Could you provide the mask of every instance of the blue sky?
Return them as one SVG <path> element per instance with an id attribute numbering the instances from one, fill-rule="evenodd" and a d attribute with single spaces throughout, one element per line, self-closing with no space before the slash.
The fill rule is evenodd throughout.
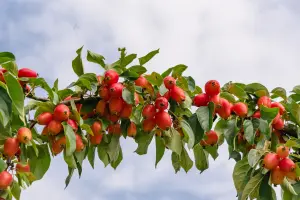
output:
<path id="1" fill-rule="evenodd" d="M 188 65 L 187 75 L 192 75 L 200 86 L 210 79 L 218 79 L 223 84 L 229 81 L 261 82 L 271 89 L 281 85 L 290 91 L 294 85 L 299 84 L 300 44 L 300 3 L 296 0 L 281 1 L 277 0 L 254 1 L 238 0 L 213 0 L 187 1 L 171 0 L 162 1 L 114 0 L 109 1 L 99 0 L 1 0 L 0 5 L 0 51 L 10 51 L 15 53 L 20 67 L 29 67 L 38 71 L 41 76 L 52 82 L 59 77 L 61 89 L 76 78 L 71 67 L 71 61 L 75 56 L 76 49 L 83 45 L 88 49 L 105 55 L 107 62 L 114 62 L 118 57 L 117 48 L 126 46 L 129 52 L 137 53 L 141 56 L 152 50 L 160 48 L 160 54 L 147 65 L 148 70 L 161 72 L 165 69 L 180 63 Z M 211 161 L 209 170 L 200 175 L 194 168 L 187 174 L 181 172 L 175 175 L 170 161 L 170 153 L 166 154 L 156 170 L 154 166 L 155 160 L 155 151 L 153 143 L 147 156 L 139 156 L 133 153 L 136 146 L 134 141 L 123 141 L 124 160 L 117 170 L 106 168 L 98 161 L 94 171 L 86 162 L 81 180 L 74 176 L 70 186 L 64 191 L 64 180 L 67 174 L 67 168 L 61 157 L 55 158 L 48 173 L 43 180 L 35 183 L 23 193 L 23 199 L 37 200 L 41 199 L 72 200 L 86 199 L 93 200 L 113 200 L 118 199 L 133 200 L 137 199 L 180 200 L 186 198 L 192 200 L 233 200 L 236 195 L 231 177 L 234 161 L 229 161 L 226 146 L 221 147 L 218 161 Z M 103 73 L 101 69 L 96 65 L 85 63 L 87 72 Z"/>

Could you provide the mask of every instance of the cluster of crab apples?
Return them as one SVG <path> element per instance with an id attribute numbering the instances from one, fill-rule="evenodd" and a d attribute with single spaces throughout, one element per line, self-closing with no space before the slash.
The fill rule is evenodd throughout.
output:
<path id="1" fill-rule="evenodd" d="M 282 184 L 284 180 L 285 177 L 293 181 L 297 181 L 297 176 L 295 171 L 296 167 L 296 164 L 289 157 L 288 159 L 289 153 L 289 147 L 282 145 L 281 145 L 277 147 L 276 152 L 276 153 L 272 152 L 268 153 L 264 156 L 263 163 L 263 167 L 267 169 L 267 170 L 271 170 L 271 182 L 276 185 Z"/>

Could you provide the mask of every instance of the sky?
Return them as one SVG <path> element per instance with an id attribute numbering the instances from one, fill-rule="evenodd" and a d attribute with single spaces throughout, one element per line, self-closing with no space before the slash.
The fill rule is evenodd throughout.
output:
<path id="1" fill-rule="evenodd" d="M 61 89 L 77 78 L 71 68 L 71 61 L 76 55 L 75 51 L 84 44 L 84 53 L 88 49 L 105 56 L 107 64 L 119 59 L 118 47 L 126 47 L 128 52 L 142 56 L 152 50 L 160 48 L 160 53 L 146 65 L 148 70 L 161 72 L 170 67 L 180 64 L 185 64 L 189 67 L 185 74 L 194 77 L 198 85 L 203 86 L 207 80 L 216 79 L 223 84 L 229 81 L 234 81 L 247 83 L 260 82 L 270 89 L 280 86 L 290 91 L 294 85 L 299 84 L 300 42 L 300 2 L 296 0 L 251 0 L 184 0 L 153 0 L 149 1 L 133 0 L 53 0 L 49 1 L 37 0 L 0 0 L 0 51 L 10 51 L 16 54 L 18 66 L 32 68 L 52 84 L 57 77 L 60 81 L 59 85 Z M 49 170 L 42 181 L 36 182 L 22 193 L 22 199 L 39 200 L 77 200 L 81 199 L 96 200 L 141 200 L 180 200 L 186 198 L 192 200 L 234 200 L 236 195 L 231 176 L 235 162 L 228 159 L 227 147 L 223 146 L 219 149 L 220 157 L 215 161 L 211 160 L 209 169 L 201 174 L 194 168 L 187 174 L 182 171 L 175 175 L 171 163 L 169 151 L 155 170 L 155 149 L 152 143 L 148 155 L 140 156 L 133 153 L 137 145 L 131 140 L 122 141 L 124 160 L 116 170 L 104 168 L 102 163 L 98 160 L 94 171 L 86 161 L 81 179 L 74 176 L 68 188 L 64 191 L 64 181 L 67 174 L 67 167 L 60 155 L 53 159 Z M 85 62 L 86 72 L 104 73 L 99 66 Z"/>

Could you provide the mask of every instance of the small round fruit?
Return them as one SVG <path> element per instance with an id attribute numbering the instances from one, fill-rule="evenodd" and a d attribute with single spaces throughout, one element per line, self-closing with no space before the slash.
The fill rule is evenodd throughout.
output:
<path id="1" fill-rule="evenodd" d="M 30 78 L 36 78 L 38 76 L 37 72 L 34 71 L 28 68 L 23 68 L 18 71 L 18 76 L 19 78 L 23 77 Z"/>
<path id="2" fill-rule="evenodd" d="M 220 96 L 218 95 L 214 95 L 209 97 L 209 102 L 213 102 L 216 106 L 217 105 L 220 103 Z"/>
<path id="3" fill-rule="evenodd" d="M 104 83 L 105 83 L 109 85 L 111 85 L 118 82 L 119 78 L 119 76 L 117 72 L 113 70 L 107 70 L 104 75 Z"/>
<path id="4" fill-rule="evenodd" d="M 147 105 L 143 108 L 142 115 L 145 119 L 152 118 L 154 117 L 156 113 L 156 109 L 154 105 L 150 104 Z"/>
<path id="5" fill-rule="evenodd" d="M 208 81 L 205 85 L 205 93 L 209 95 L 210 96 L 218 95 L 219 94 L 221 89 L 220 87 L 220 83 L 216 80 L 212 80 Z"/>
<path id="6" fill-rule="evenodd" d="M 111 85 L 110 84 L 109 91 L 109 95 L 112 97 L 122 97 L 122 93 L 124 86 L 120 83 L 115 83 Z"/>
<path id="7" fill-rule="evenodd" d="M 170 95 L 172 99 L 176 101 L 177 103 L 181 103 L 184 102 L 186 97 L 184 92 L 183 89 L 179 88 L 181 87 L 175 86 L 169 91 L 171 91 Z"/>
<path id="8" fill-rule="evenodd" d="M 164 78 L 164 84 L 167 89 L 171 89 L 176 85 L 176 81 L 172 76 L 168 76 Z"/>
<path id="9" fill-rule="evenodd" d="M 195 96 L 193 101 L 193 105 L 199 107 L 203 106 L 207 106 L 209 101 L 209 97 L 206 93 L 202 93 L 200 94 L 199 94 Z"/>
<path id="10" fill-rule="evenodd" d="M 53 118 L 53 117 L 52 113 L 48 112 L 47 112 L 40 114 L 37 118 L 37 123 L 40 125 L 48 125 Z"/>
<path id="11" fill-rule="evenodd" d="M 285 146 L 278 146 L 276 150 L 276 152 L 280 158 L 284 158 L 288 157 L 289 153 L 289 147 Z"/>
<path id="12" fill-rule="evenodd" d="M 264 158 L 263 161 L 263 167 L 267 169 L 272 170 L 276 168 L 279 164 L 280 158 L 276 153 L 267 153 Z"/>
<path id="13" fill-rule="evenodd" d="M 77 134 L 76 135 L 76 152 L 79 152 L 83 150 L 84 149 L 84 145 L 81 137 Z"/>
<path id="14" fill-rule="evenodd" d="M 142 124 L 143 130 L 146 132 L 151 132 L 154 128 L 156 125 L 156 123 L 155 118 L 147 118 L 149 119 L 145 119 Z"/>
<path id="15" fill-rule="evenodd" d="M 104 116 L 106 108 L 106 101 L 102 100 L 101 100 L 97 103 L 96 108 L 96 114 L 97 112 L 100 116 Z"/>
<path id="16" fill-rule="evenodd" d="M 6 171 L 2 171 L 1 173 L 0 171 L 0 190 L 4 190 L 8 188 L 12 183 L 13 181 L 13 177 L 10 173 Z"/>
<path id="17" fill-rule="evenodd" d="M 54 108 L 53 118 L 58 121 L 66 121 L 68 120 L 70 115 L 70 111 L 69 107 L 63 104 L 59 104 L 61 105 L 57 105 L 55 109 Z"/>
<path id="18" fill-rule="evenodd" d="M 280 169 L 284 172 L 291 172 L 295 170 L 296 166 L 296 164 L 289 158 L 283 158 L 279 163 L 279 165 Z"/>
<path id="19" fill-rule="evenodd" d="M 32 140 L 32 133 L 30 129 L 26 127 L 23 127 L 19 129 L 17 133 L 17 138 L 20 143 L 24 143 L 25 144 Z"/>
<path id="20" fill-rule="evenodd" d="M 48 133 L 51 135 L 56 135 L 60 133 L 63 129 L 63 127 L 61 123 L 61 122 L 54 120 L 52 120 L 48 125 Z"/>
<path id="21" fill-rule="evenodd" d="M 147 87 L 147 86 L 149 83 L 147 79 L 145 77 L 141 76 L 139 78 L 135 80 L 135 85 L 138 86 L 142 87 L 143 88 Z"/>
<path id="22" fill-rule="evenodd" d="M 113 124 L 109 126 L 108 127 L 108 133 L 114 135 L 121 135 L 121 127 L 119 123 L 115 124 Z"/>
<path id="23" fill-rule="evenodd" d="M 241 117 L 246 117 L 248 112 L 248 108 L 247 104 L 246 104 L 242 102 L 239 102 L 233 105 L 231 110 L 238 116 Z"/>
<path id="24" fill-rule="evenodd" d="M 44 136 L 47 136 L 48 134 L 48 126 L 45 126 L 43 129 L 41 134 Z"/>
<path id="25" fill-rule="evenodd" d="M 66 137 L 64 136 L 62 137 L 57 140 L 52 142 L 52 152 L 55 154 L 53 155 L 57 155 L 63 151 L 63 150 L 66 146 Z"/>
<path id="26" fill-rule="evenodd" d="M 95 134 L 94 132 L 94 136 L 90 136 L 90 140 L 91 144 L 96 145 L 100 144 L 102 140 L 103 136 L 103 135 L 104 134 L 100 133 Z"/>
<path id="27" fill-rule="evenodd" d="M 135 137 L 137 133 L 137 131 L 136 126 L 134 122 L 131 122 L 127 129 L 127 136 L 131 137 Z"/>
<path id="28" fill-rule="evenodd" d="M 132 105 L 130 104 L 124 103 L 123 108 L 120 114 L 120 117 L 123 118 L 129 118 L 131 116 L 132 110 Z"/>
<path id="29" fill-rule="evenodd" d="M 285 177 L 285 173 L 277 166 L 276 168 L 271 171 L 271 181 L 274 185 L 278 185 L 282 184 Z"/>
<path id="30" fill-rule="evenodd" d="M 169 102 L 170 96 L 170 91 L 168 91 L 162 96 L 165 97 Z"/>
<path id="31" fill-rule="evenodd" d="M 7 138 L 4 144 L 4 148 L 3 151 L 4 155 L 9 156 L 7 157 L 11 158 L 18 152 L 19 148 L 19 142 L 17 138 Z"/>
<path id="32" fill-rule="evenodd" d="M 155 119 L 156 124 L 160 129 L 165 130 L 166 130 L 170 128 L 172 124 L 172 120 L 170 115 L 168 115 L 170 114 L 164 111 L 161 111 L 157 113 L 156 112 Z"/>
<path id="33" fill-rule="evenodd" d="M 156 109 L 161 110 L 165 110 L 167 109 L 169 104 L 167 99 L 164 97 L 158 97 L 155 102 L 155 105 Z"/>
<path id="34" fill-rule="evenodd" d="M 29 164 L 27 164 L 17 163 L 16 167 L 16 171 L 18 172 L 27 173 L 25 172 L 30 172 L 30 168 Z"/>
<path id="35" fill-rule="evenodd" d="M 109 90 L 108 87 L 103 86 L 103 88 L 102 86 L 99 90 L 99 95 L 103 100 L 108 101 L 110 98 Z"/>
<path id="36" fill-rule="evenodd" d="M 111 98 L 109 104 L 109 109 L 111 114 L 118 114 L 122 111 L 123 107 L 123 100 L 120 98 Z"/>
<path id="37" fill-rule="evenodd" d="M 201 140 L 204 142 L 201 144 L 208 145 L 213 145 L 217 144 L 218 140 L 218 136 L 216 132 L 212 130 L 208 131 L 210 132 L 205 133 L 207 138 L 205 140 Z"/>
<path id="38" fill-rule="evenodd" d="M 216 113 L 218 113 L 220 117 L 224 119 L 228 119 L 230 117 L 231 113 L 231 107 L 232 107 L 231 103 L 227 100 L 223 98 L 220 98 L 219 104 L 216 107 Z"/>
<path id="39" fill-rule="evenodd" d="M 282 130 L 284 127 L 284 123 L 283 119 L 279 118 L 276 122 L 276 123 L 273 124 L 273 128 L 277 130 Z"/>
<path id="40" fill-rule="evenodd" d="M 271 101 L 270 97 L 266 96 L 263 96 L 259 98 L 257 102 L 257 104 L 259 107 L 262 106 L 269 107 L 267 108 L 271 107 Z"/>
<path id="41" fill-rule="evenodd" d="M 75 133 L 76 131 L 77 133 L 78 127 L 78 126 L 75 120 L 69 119 L 68 119 L 67 123 L 71 126 Z"/>
<path id="42" fill-rule="evenodd" d="M 285 110 L 285 108 L 281 103 L 277 102 L 272 102 L 271 104 L 271 108 L 275 108 L 275 107 L 279 108 L 279 111 L 280 115 L 284 114 Z"/>
<path id="43" fill-rule="evenodd" d="M 91 129 L 94 135 L 101 134 L 102 132 L 102 123 L 100 121 L 96 121 L 92 124 Z"/>
<path id="44" fill-rule="evenodd" d="M 261 116 L 260 111 L 256 111 L 252 116 L 254 118 L 259 118 L 257 119 L 261 118 Z"/>

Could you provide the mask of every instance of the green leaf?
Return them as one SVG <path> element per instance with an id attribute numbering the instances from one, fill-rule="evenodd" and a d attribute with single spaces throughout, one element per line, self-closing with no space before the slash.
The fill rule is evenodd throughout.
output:
<path id="1" fill-rule="evenodd" d="M 250 167 L 248 163 L 247 157 L 244 157 L 244 158 L 236 163 L 233 172 L 233 177 L 234 185 L 238 193 L 240 193 L 243 191 L 245 184 L 244 186 L 244 181 L 247 177 L 247 174 L 250 169 Z"/>
<path id="2" fill-rule="evenodd" d="M 13 75 L 17 76 L 18 74 L 18 69 L 17 65 L 15 61 L 9 61 L 11 62 L 7 62 L 1 65 L 2 67 L 3 68 L 12 73 Z"/>
<path id="3" fill-rule="evenodd" d="M 148 71 L 147 70 L 145 67 L 138 65 L 134 65 L 136 66 L 133 66 L 127 69 L 130 71 L 134 72 L 139 75 L 143 74 Z"/>
<path id="4" fill-rule="evenodd" d="M 135 94 L 126 88 L 124 88 L 122 92 L 122 97 L 127 104 L 134 104 L 135 102 L 134 95 Z"/>
<path id="5" fill-rule="evenodd" d="M 139 74 L 134 71 L 127 70 L 125 71 L 121 74 L 120 73 L 120 77 L 126 78 L 127 79 L 131 81 L 132 81 L 136 80 L 139 76 Z"/>
<path id="6" fill-rule="evenodd" d="M 44 144 L 42 145 L 37 145 L 37 146 L 39 153 L 37 157 L 35 154 L 35 153 L 30 154 L 31 156 L 29 160 L 30 168 L 30 170 L 34 175 L 37 181 L 38 180 L 42 179 L 48 169 L 49 169 L 51 160 L 49 152 L 48 145 Z"/>
<path id="7" fill-rule="evenodd" d="M 184 140 L 185 138 L 188 142 L 188 148 L 192 149 L 195 143 L 195 136 L 193 130 L 187 121 L 183 120 L 180 121 L 180 127 L 181 125 L 184 135 Z"/>
<path id="8" fill-rule="evenodd" d="M 271 122 L 277 115 L 279 111 L 279 108 L 268 108 L 264 106 L 261 106 L 260 108 L 261 118 L 264 120 L 268 120 L 266 121 Z"/>
<path id="9" fill-rule="evenodd" d="M 148 54 L 144 56 L 139 58 L 139 61 L 140 65 L 143 65 L 152 59 L 155 55 L 159 53 L 159 49 L 152 51 L 148 53 Z"/>
<path id="10" fill-rule="evenodd" d="M 173 69 L 172 76 L 176 78 L 181 76 L 184 71 L 188 68 L 187 66 L 183 64 L 180 64 L 173 67 Z"/>
<path id="11" fill-rule="evenodd" d="M 16 200 L 20 200 L 21 193 L 21 189 L 19 185 L 16 181 L 13 181 L 13 183 L 11 187 L 11 192 L 13 196 Z"/>
<path id="12" fill-rule="evenodd" d="M 293 93 L 300 94 L 300 85 L 298 85 L 294 87 L 292 91 Z"/>
<path id="13" fill-rule="evenodd" d="M 111 162 L 111 166 L 115 169 L 116 169 L 123 159 L 123 155 L 122 150 L 123 149 L 119 148 L 119 151 L 117 159 Z"/>
<path id="14" fill-rule="evenodd" d="M 94 135 L 92 130 L 90 126 L 91 125 L 86 124 L 82 124 L 81 127 L 81 128 L 87 132 L 88 134 L 93 136 Z"/>
<path id="15" fill-rule="evenodd" d="M 259 193 L 259 189 L 264 177 L 264 175 L 260 173 L 259 173 L 250 179 L 250 180 L 245 187 L 245 188 L 242 195 L 241 200 L 247 200 L 249 196 L 251 200 L 258 197 Z"/>
<path id="16" fill-rule="evenodd" d="M 201 173 L 210 167 L 209 166 L 208 154 L 203 148 L 200 144 L 196 144 L 198 145 L 195 145 L 193 151 L 194 151 L 195 163 L 197 169 L 200 170 Z"/>
<path id="17" fill-rule="evenodd" d="M 83 63 L 81 57 L 81 53 L 83 46 L 76 51 L 77 55 L 75 58 L 72 62 L 72 66 L 73 70 L 77 75 L 78 76 L 80 76 L 84 74 L 84 70 Z"/>
<path id="18" fill-rule="evenodd" d="M 223 133 L 226 140 L 228 144 L 228 145 L 233 146 L 234 137 L 235 137 L 238 131 L 238 128 L 237 128 L 235 119 L 231 119 L 233 120 L 225 121 L 221 120 L 220 125 L 224 126 L 224 130 L 223 130 L 224 132 Z"/>
<path id="19" fill-rule="evenodd" d="M 244 134 L 246 139 L 250 144 L 254 144 L 255 133 L 254 130 L 253 125 L 251 120 L 245 120 L 243 124 L 244 130 Z"/>
<path id="20" fill-rule="evenodd" d="M 169 129 L 169 130 L 171 134 L 171 137 L 167 137 L 165 138 L 166 144 L 167 147 L 171 150 L 179 155 L 181 155 L 182 149 L 182 142 L 181 137 L 179 133 L 176 129 L 172 128 Z"/>
<path id="21" fill-rule="evenodd" d="M 97 151 L 98 149 L 98 155 L 99 159 L 103 162 L 105 167 L 110 163 L 110 160 L 107 152 L 108 150 L 108 144 L 104 142 L 104 140 L 102 140 L 102 142 L 98 146 Z"/>
<path id="22" fill-rule="evenodd" d="M 95 155 L 95 151 L 96 147 L 91 145 L 90 147 L 89 145 L 88 154 L 88 160 L 92 168 L 94 169 L 94 165 Z"/>
<path id="23" fill-rule="evenodd" d="M 254 168 L 260 160 L 264 154 L 264 152 L 260 150 L 255 149 L 251 149 L 248 155 L 248 162 L 251 167 Z"/>
<path id="24" fill-rule="evenodd" d="M 163 156 L 165 151 L 165 145 L 164 141 L 161 137 L 157 137 L 155 138 L 156 142 L 156 155 L 155 168 L 156 168 L 158 163 L 159 163 Z"/>
<path id="25" fill-rule="evenodd" d="M 77 168 L 76 161 L 73 155 L 69 155 L 69 156 L 66 155 L 66 151 L 64 149 L 63 155 L 64 159 L 68 166 L 68 167 L 76 169 Z"/>
<path id="26" fill-rule="evenodd" d="M 10 52 L 0 52 L 0 65 L 2 65 L 4 63 L 15 61 L 15 58 L 14 54 L 13 54 Z"/>
<path id="27" fill-rule="evenodd" d="M 286 177 L 281 185 L 282 189 L 285 191 L 290 193 L 294 195 L 298 195 L 294 189 L 291 184 L 287 179 Z"/>
<path id="28" fill-rule="evenodd" d="M 59 99 L 63 100 L 67 97 L 73 95 L 75 92 L 73 90 L 69 89 L 65 89 L 57 91 L 57 96 L 58 94 Z"/>
<path id="29" fill-rule="evenodd" d="M 269 178 L 271 178 L 267 175 L 265 175 L 260 187 L 259 192 L 259 200 L 277 200 L 276 195 L 276 194 L 273 189 L 269 184 Z M 275 193 L 275 197 L 274 195 Z"/>
<path id="30" fill-rule="evenodd" d="M 79 177 L 80 179 L 82 172 L 82 165 L 83 161 L 86 157 L 86 153 L 87 149 L 85 147 L 83 150 L 79 152 L 75 152 L 74 155 L 74 157 L 76 162 L 77 170 L 78 168 Z"/>
<path id="31" fill-rule="evenodd" d="M 6 169 L 7 165 L 5 161 L 0 158 L 0 174 L 2 172 Z"/>
<path id="32" fill-rule="evenodd" d="M 294 120 L 292 120 L 296 123 L 297 123 L 298 126 L 300 126 L 300 105 L 298 105 L 295 101 L 290 98 L 289 97 L 286 105 L 286 108 L 289 113 L 290 111 L 290 113 Z"/>
<path id="33" fill-rule="evenodd" d="M 81 75 L 77 81 L 76 82 L 76 83 L 70 85 L 73 86 L 78 86 L 83 89 L 93 90 L 96 91 L 97 89 L 98 82 L 97 79 L 96 74 L 92 73 L 88 73 Z"/>
<path id="34" fill-rule="evenodd" d="M 261 84 L 259 83 L 250 83 L 252 84 L 248 84 L 244 89 L 246 91 L 250 93 L 252 93 L 258 96 L 258 97 L 265 96 L 269 96 L 269 93 L 267 88 Z"/>
<path id="35" fill-rule="evenodd" d="M 76 137 L 74 132 L 71 126 L 69 125 L 65 122 L 62 123 L 64 129 L 64 133 L 66 137 L 66 154 L 67 156 L 71 156 L 75 151 L 76 147 Z"/>
<path id="36" fill-rule="evenodd" d="M 212 125 L 212 113 L 210 113 L 210 110 L 208 106 L 201 106 L 203 107 L 199 107 L 196 112 L 199 122 L 202 128 L 205 132 L 207 132 L 211 129 Z"/>
<path id="37" fill-rule="evenodd" d="M 190 158 L 185 148 L 183 147 L 181 148 L 184 150 L 182 150 L 180 158 L 180 162 L 181 166 L 185 171 L 186 173 L 191 169 L 193 165 L 193 161 Z"/>
<path id="38" fill-rule="evenodd" d="M 135 151 L 137 154 L 142 155 L 147 154 L 148 148 L 152 140 L 154 134 L 153 132 L 149 133 L 146 133 L 142 132 L 136 135 L 135 140 L 138 144 L 138 146 L 136 150 Z"/>
<path id="39" fill-rule="evenodd" d="M 172 164 L 176 174 L 178 171 L 180 171 L 181 166 L 180 161 L 180 157 L 177 153 L 173 152 L 172 153 L 171 157 L 172 161 Z"/>
<path id="40" fill-rule="evenodd" d="M 10 117 L 12 113 L 12 101 L 9 96 L 7 92 L 4 88 L 0 87 L 0 122 L 5 126 L 7 125 L 10 119 Z"/>
<path id="41" fill-rule="evenodd" d="M 40 78 L 36 78 L 32 79 L 29 79 L 29 83 L 34 87 L 40 87 L 47 91 L 48 94 L 51 101 L 55 104 L 57 104 L 59 101 L 58 94 L 53 91 L 45 80 L 46 79 Z"/>
<path id="42" fill-rule="evenodd" d="M 104 63 L 105 58 L 101 55 L 90 51 L 88 49 L 87 52 L 87 59 L 90 63 L 91 62 L 98 64 L 104 68 L 105 70 L 105 61 Z M 79 76 L 83 74 L 83 73 L 79 75 L 77 76 Z"/>
<path id="43" fill-rule="evenodd" d="M 239 85 L 234 83 L 230 83 L 228 86 L 227 91 L 232 94 L 239 98 L 241 100 L 248 99 L 248 95 L 247 94 L 244 90 L 244 89 L 239 86 Z"/>
<path id="44" fill-rule="evenodd" d="M 16 110 L 19 115 L 20 119 L 24 122 L 25 121 L 24 114 L 25 116 L 24 105 L 24 95 L 23 90 L 19 82 L 18 81 L 11 73 L 8 72 L 4 74 L 4 77 L 6 82 L 9 95 L 12 101 L 14 110 Z"/>
<path id="45" fill-rule="evenodd" d="M 215 161 L 218 156 L 219 156 L 218 151 L 218 146 L 216 145 L 212 146 L 207 146 L 205 149 L 212 157 Z"/>
<path id="46" fill-rule="evenodd" d="M 195 139 L 195 141 L 193 145 L 193 146 L 199 143 L 203 137 L 204 133 L 204 131 L 201 126 L 200 124 L 196 113 L 195 113 L 189 118 L 188 122 L 193 131 Z"/>
<path id="47" fill-rule="evenodd" d="M 126 56 L 122 59 L 121 60 L 120 65 L 123 67 L 125 67 L 133 61 L 137 56 L 137 54 L 131 54 Z"/>
<path id="48" fill-rule="evenodd" d="M 145 75 L 145 77 L 151 84 L 159 87 L 163 82 L 163 79 L 161 75 L 155 72 L 152 72 L 151 75 Z"/>
<path id="49" fill-rule="evenodd" d="M 108 143 L 107 153 L 109 156 L 109 158 L 111 162 L 116 161 L 118 159 L 120 146 L 120 140 L 119 142 L 120 137 L 115 135 L 111 137 L 111 140 L 109 144 Z"/>
<path id="50" fill-rule="evenodd" d="M 195 84 L 195 80 L 190 76 L 184 78 L 186 79 L 188 83 L 188 87 L 189 91 L 193 92 L 195 89 L 196 85 Z"/>
<path id="51" fill-rule="evenodd" d="M 287 98 L 286 90 L 284 88 L 280 87 L 277 87 L 275 88 L 270 92 L 277 96 L 282 97 L 285 101 Z"/>
<path id="52" fill-rule="evenodd" d="M 69 184 L 74 173 L 74 170 L 76 169 L 68 167 L 68 175 L 65 181 L 65 190 L 67 188 Z"/>
<path id="53" fill-rule="evenodd" d="M 162 77 L 164 78 L 168 76 L 169 76 L 173 69 L 173 67 L 170 68 L 166 70 L 166 71 L 162 73 Z"/>
<path id="54" fill-rule="evenodd" d="M 220 97 L 225 99 L 232 103 L 235 103 L 236 102 L 235 97 L 231 94 L 227 92 L 221 92 L 220 95 Z"/>

